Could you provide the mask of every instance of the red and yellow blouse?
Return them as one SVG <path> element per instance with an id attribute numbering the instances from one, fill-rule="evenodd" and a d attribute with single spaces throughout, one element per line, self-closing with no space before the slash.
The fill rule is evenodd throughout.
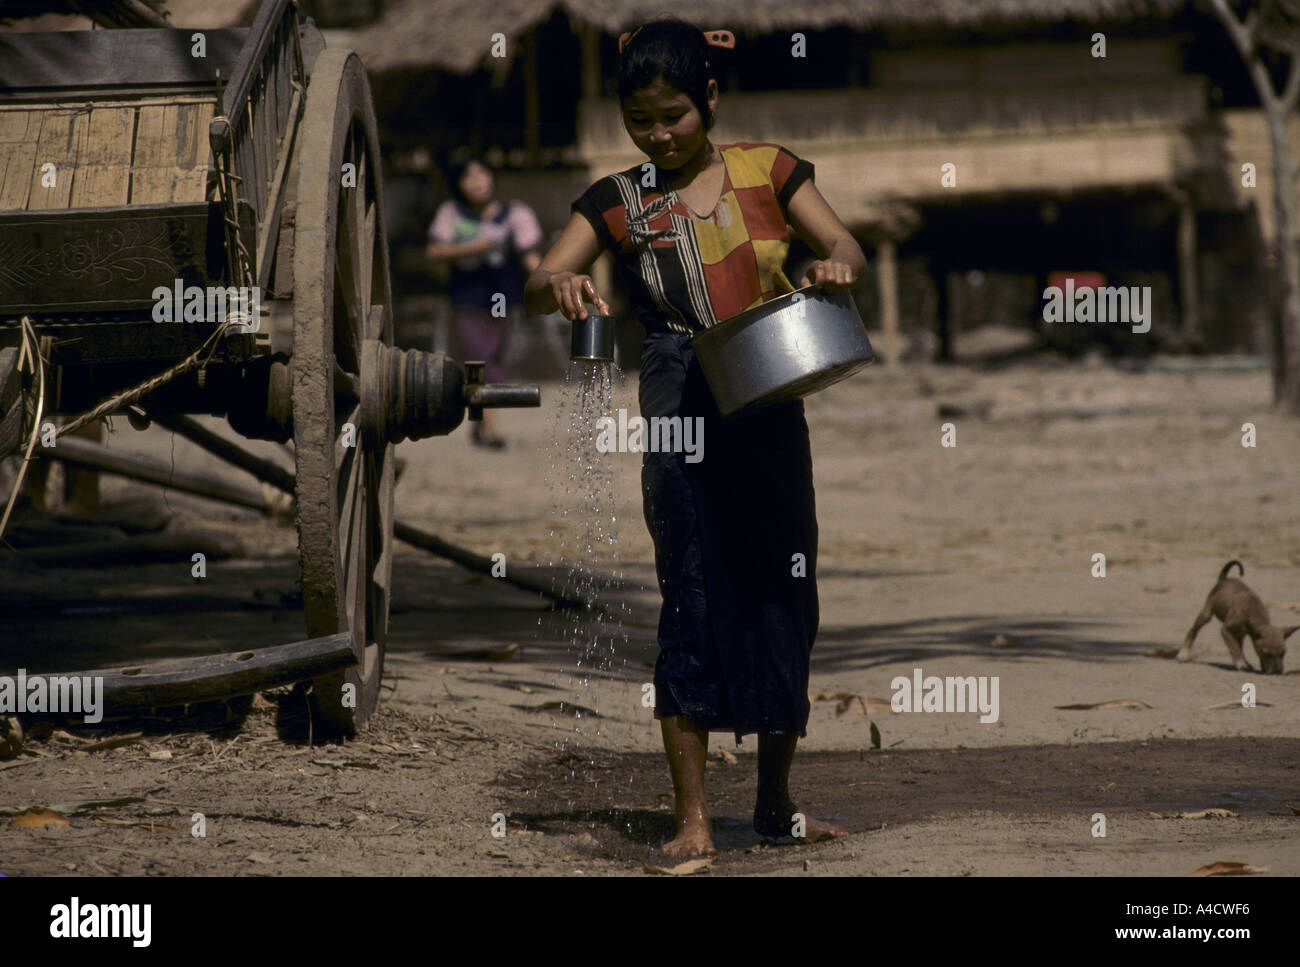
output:
<path id="1" fill-rule="evenodd" d="M 612 253 L 628 285 L 632 308 L 648 332 L 669 330 L 689 335 L 754 306 L 795 289 L 782 271 L 788 250 L 787 207 L 795 191 L 814 175 L 814 166 L 781 146 L 768 143 L 738 143 L 719 146 L 725 166 L 723 189 L 717 208 L 705 218 L 697 217 L 666 184 L 661 172 L 650 161 L 597 180 L 571 207 L 590 222 L 605 248 Z"/>

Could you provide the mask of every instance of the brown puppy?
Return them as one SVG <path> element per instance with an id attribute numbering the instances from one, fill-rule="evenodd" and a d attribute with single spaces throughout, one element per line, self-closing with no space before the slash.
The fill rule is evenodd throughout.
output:
<path id="1" fill-rule="evenodd" d="M 1251 670 L 1243 654 L 1243 640 L 1247 635 L 1251 638 L 1264 674 L 1282 674 L 1286 638 L 1300 629 L 1300 625 L 1284 628 L 1273 626 L 1262 600 L 1242 581 L 1226 576 L 1234 564 L 1244 577 L 1244 568 L 1238 560 L 1231 560 L 1221 569 L 1218 580 L 1189 631 L 1177 656 L 1178 661 L 1191 660 L 1194 641 L 1200 629 L 1213 617 L 1222 622 L 1221 633 L 1238 670 Z"/>

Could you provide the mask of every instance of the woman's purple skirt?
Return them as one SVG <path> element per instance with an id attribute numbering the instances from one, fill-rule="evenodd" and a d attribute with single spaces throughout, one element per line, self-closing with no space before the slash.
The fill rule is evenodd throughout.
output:
<path id="1" fill-rule="evenodd" d="M 469 306 L 452 306 L 452 313 L 462 362 L 480 360 L 486 363 L 484 371 L 485 379 L 488 383 L 499 383 L 503 381 L 502 358 L 507 345 L 512 319 L 510 314 L 503 318 L 494 317 L 489 311 Z"/>

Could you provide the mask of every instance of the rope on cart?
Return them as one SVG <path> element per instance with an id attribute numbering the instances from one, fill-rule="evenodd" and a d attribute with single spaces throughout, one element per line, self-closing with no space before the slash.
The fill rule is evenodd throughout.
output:
<path id="1" fill-rule="evenodd" d="M 54 430 L 56 438 L 91 423 L 135 402 L 169 381 L 193 369 L 207 364 L 216 352 L 218 342 L 228 329 L 241 330 L 245 327 L 238 321 L 231 321 L 217 328 L 190 356 L 163 372 L 104 401 L 91 410 Z M 22 373 L 27 366 L 38 378 L 38 391 L 32 416 L 32 432 L 13 488 L 0 521 L 0 538 L 2 538 L 17 497 L 22 487 L 41 429 L 41 421 L 45 408 L 45 361 L 40 355 L 38 338 L 29 318 L 25 316 L 21 320 L 23 340 L 17 369 Z"/>
<path id="2" fill-rule="evenodd" d="M 203 344 L 188 357 L 167 370 L 136 386 L 106 400 L 93 409 L 56 429 L 56 437 L 75 430 L 138 400 L 167 382 L 193 369 L 207 364 L 216 350 L 216 342 L 230 329 L 243 330 L 243 322 L 233 321 L 225 324 L 214 331 Z"/>
<path id="3" fill-rule="evenodd" d="M 0 519 L 0 538 L 3 535 L 18 495 L 22 488 L 35 446 L 40 434 L 40 425 L 45 403 L 45 372 L 44 361 L 40 358 L 39 345 L 34 328 L 28 317 L 24 316 L 21 321 L 23 338 L 17 368 L 19 372 L 23 372 L 25 366 L 29 366 L 38 377 L 38 392 L 34 407 L 31 436 L 3 515 Z"/>

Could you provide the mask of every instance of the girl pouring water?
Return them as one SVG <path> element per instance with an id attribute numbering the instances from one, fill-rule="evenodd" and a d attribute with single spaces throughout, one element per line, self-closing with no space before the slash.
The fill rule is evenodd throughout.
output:
<path id="1" fill-rule="evenodd" d="M 816 575 L 817 529 L 808 431 L 802 400 L 723 420 L 692 351 L 690 336 L 753 306 L 795 290 L 782 271 L 790 240 L 787 222 L 818 255 L 799 284 L 833 289 L 854 285 L 866 268 L 864 254 L 813 183 L 814 166 L 776 143 L 713 144 L 708 137 L 718 106 L 718 85 L 711 75 L 708 46 L 734 44 L 725 31 L 705 36 L 697 27 L 672 19 L 650 23 L 621 39 L 617 83 L 625 129 L 649 161 L 600 179 L 572 204 L 573 216 L 526 284 L 526 308 L 537 315 L 560 310 L 570 320 L 586 318 L 588 301 L 603 315 L 611 311 L 586 272 L 602 251 L 610 251 L 629 289 L 631 306 L 645 327 L 638 395 L 642 417 L 704 417 L 704 459 L 688 463 L 684 453 L 646 452 L 642 458 L 643 511 L 655 548 L 656 571 L 662 596 L 655 681 L 656 708 L 675 792 L 676 835 L 662 850 L 674 859 L 715 854 L 710 812 L 703 789 L 709 732 L 758 735 L 759 771 L 753 826 L 761 835 L 813 841 L 843 835 L 842 829 L 801 815 L 786 786 L 798 738 L 806 734 L 810 655 L 819 621 Z"/>

